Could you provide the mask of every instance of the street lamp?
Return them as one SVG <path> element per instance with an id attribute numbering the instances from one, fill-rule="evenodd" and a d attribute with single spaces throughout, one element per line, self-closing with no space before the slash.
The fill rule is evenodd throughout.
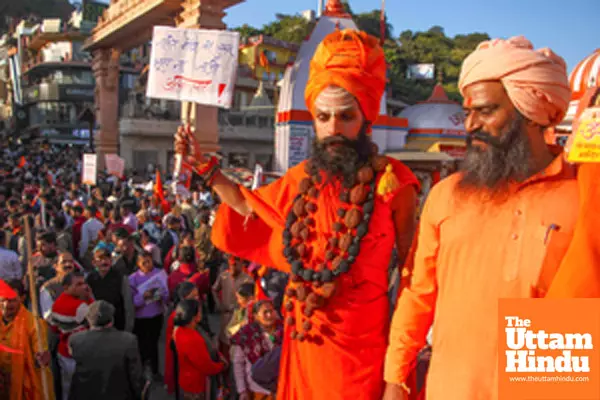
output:
<path id="1" fill-rule="evenodd" d="M 80 114 L 78 117 L 78 121 L 84 122 L 88 122 L 89 126 L 89 146 L 92 153 L 94 153 L 94 137 L 95 117 L 95 113 L 89 108 L 91 107 L 86 107 Z"/>

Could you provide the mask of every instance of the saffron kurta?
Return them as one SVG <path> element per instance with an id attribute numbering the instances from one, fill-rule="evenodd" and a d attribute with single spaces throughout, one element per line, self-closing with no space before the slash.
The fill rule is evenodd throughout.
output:
<path id="1" fill-rule="evenodd" d="M 368 234 L 361 241 L 360 252 L 350 272 L 339 278 L 339 292 L 331 298 L 323 309 L 316 310 L 312 318 L 313 324 L 311 334 L 317 333 L 315 340 L 301 342 L 291 339 L 288 327 L 284 336 L 277 400 L 331 400 L 342 399 L 371 400 L 379 399 L 383 391 L 383 362 L 387 344 L 388 318 L 387 278 L 389 261 L 395 242 L 395 230 L 390 205 L 377 196 Z M 272 266 L 289 273 L 290 267 L 283 254 L 283 233 L 286 218 L 298 193 L 298 183 L 307 176 L 302 163 L 287 172 L 285 176 L 271 184 L 252 192 L 242 188 L 243 194 L 257 218 L 249 219 L 244 227 L 244 218 L 224 204 L 220 207 L 212 232 L 213 242 L 219 249 L 262 265 Z M 323 258 L 328 239 L 333 235 L 332 224 L 338 220 L 337 211 L 342 204 L 339 198 L 341 188 L 340 184 L 328 183 L 319 193 L 315 218 L 316 239 L 311 243 L 314 257 Z M 400 162 L 390 159 L 401 187 L 419 184 L 410 170 Z"/>
<path id="2" fill-rule="evenodd" d="M 565 162 L 561 154 L 546 169 L 521 184 L 512 186 L 506 200 L 497 202 L 482 201 L 480 197 L 459 197 L 455 191 L 460 176 L 456 173 L 432 188 L 422 214 L 411 285 L 403 291 L 393 318 L 385 370 L 385 381 L 400 384 L 405 383 L 414 363 L 417 353 L 425 343 L 428 331 L 433 321 L 432 355 L 426 389 L 429 400 L 496 400 L 498 395 L 497 345 L 498 298 L 515 298 L 543 297 L 556 272 L 571 240 L 578 213 L 578 192 L 575 168 Z"/>
<path id="3" fill-rule="evenodd" d="M 21 305 L 15 319 L 7 324 L 2 320 L 0 312 L 0 343 L 22 352 L 22 354 L 12 354 L 5 352 L 0 352 L 0 369 L 8 374 L 10 389 L 10 396 L 7 400 L 40 400 L 44 398 L 42 389 L 41 376 L 45 374 L 48 387 L 49 399 L 54 399 L 54 395 L 52 373 L 49 367 L 42 369 L 36 366 L 35 353 L 47 351 L 47 348 L 40 348 L 36 339 L 34 316 Z M 40 321 L 43 339 L 47 337 L 45 321 Z"/>
<path id="4" fill-rule="evenodd" d="M 551 284 L 546 298 L 595 298 L 600 297 L 600 236 L 597 231 L 600 226 L 600 212 L 598 208 L 600 204 L 600 186 L 597 181 L 600 174 L 600 163 L 582 164 L 579 169 L 577 178 L 580 196 L 580 210 L 572 241 L 556 275 L 555 279 Z"/>

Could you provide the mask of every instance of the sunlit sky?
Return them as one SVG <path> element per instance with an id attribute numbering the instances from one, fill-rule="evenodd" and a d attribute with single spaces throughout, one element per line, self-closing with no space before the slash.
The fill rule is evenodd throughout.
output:
<path id="1" fill-rule="evenodd" d="M 598 34 L 598 19 L 600 15 L 600 0 L 505 0 L 501 1 L 469 0 L 423 0 L 419 1 L 395 0 L 386 0 L 386 13 L 394 28 L 394 35 L 398 36 L 403 30 L 409 29 L 414 31 L 425 30 L 434 25 L 442 26 L 448 36 L 465 33 L 478 32 L 487 32 L 490 36 L 504 38 L 517 35 L 523 35 L 530 39 L 536 47 L 549 47 L 565 59 L 570 70 L 580 61 L 600 46 L 600 34 Z M 275 19 L 275 13 L 292 14 L 317 8 L 318 0 L 248 0 L 227 10 L 225 21 L 231 28 L 245 23 L 259 27 Z M 380 7 L 381 0 L 350 0 L 350 5 L 355 12 L 369 11 Z M 108 0 L 99 0 L 107 4 Z"/>

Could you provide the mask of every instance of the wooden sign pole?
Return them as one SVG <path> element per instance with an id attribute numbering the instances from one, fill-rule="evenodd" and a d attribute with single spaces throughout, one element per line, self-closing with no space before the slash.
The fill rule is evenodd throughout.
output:
<path id="1" fill-rule="evenodd" d="M 28 274 L 31 305 L 32 313 L 34 317 L 35 329 L 37 344 L 39 349 L 47 348 L 46 337 L 42 333 L 40 322 L 38 297 L 35 277 L 32 259 L 33 253 L 31 228 L 29 218 L 27 215 L 23 218 L 26 238 L 28 267 L 27 270 Z M 49 382 L 47 382 L 47 376 L 43 370 L 41 374 L 42 392 L 45 400 L 49 400 Z M 41 369 L 49 368 L 49 366 L 46 366 Z"/>

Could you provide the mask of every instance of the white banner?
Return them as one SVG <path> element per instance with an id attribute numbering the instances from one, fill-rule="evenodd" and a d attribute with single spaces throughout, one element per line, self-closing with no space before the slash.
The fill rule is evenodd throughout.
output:
<path id="1" fill-rule="evenodd" d="M 261 165 L 257 163 L 255 166 L 252 187 L 251 189 L 254 190 L 258 188 L 262 185 L 263 181 L 263 169 Z"/>
<path id="2" fill-rule="evenodd" d="M 147 90 L 147 97 L 193 102 L 208 105 L 230 108 L 233 100 L 233 94 L 238 62 L 239 33 L 226 31 L 177 28 L 154 26 Z"/>
<path id="3" fill-rule="evenodd" d="M 435 75 L 435 64 L 413 64 L 408 66 L 407 71 L 407 79 L 424 80 L 429 80 L 434 79 Z"/>
<path id="4" fill-rule="evenodd" d="M 108 174 L 116 176 L 120 178 L 124 177 L 125 164 L 125 160 L 117 155 L 115 154 L 105 154 L 105 161 L 106 167 Z"/>
<path id="5" fill-rule="evenodd" d="M 82 184 L 93 186 L 97 185 L 96 184 L 97 172 L 97 154 L 84 154 L 83 157 L 82 180 Z"/>

